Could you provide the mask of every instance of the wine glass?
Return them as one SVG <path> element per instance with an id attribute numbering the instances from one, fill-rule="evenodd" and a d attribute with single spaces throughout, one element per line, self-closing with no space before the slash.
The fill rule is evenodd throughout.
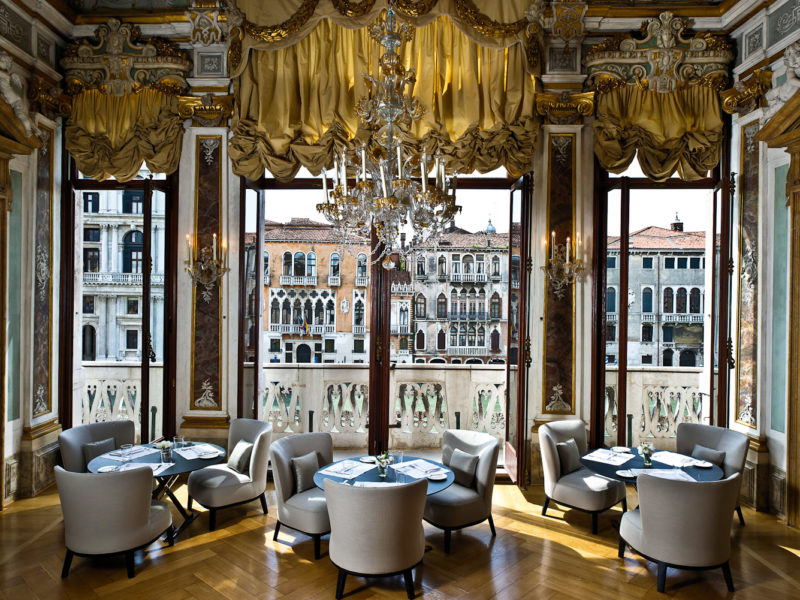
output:
<path id="1" fill-rule="evenodd" d="M 122 464 L 121 470 L 125 470 L 129 460 L 130 460 L 130 453 L 132 449 L 133 445 L 129 443 L 127 443 L 120 446 L 122 460 L 123 466 Z"/>

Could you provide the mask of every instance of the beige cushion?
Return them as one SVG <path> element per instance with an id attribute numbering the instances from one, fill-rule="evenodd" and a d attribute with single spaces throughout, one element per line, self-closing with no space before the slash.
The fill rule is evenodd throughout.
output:
<path id="1" fill-rule="evenodd" d="M 557 443 L 557 450 L 559 457 L 561 468 L 561 474 L 566 475 L 575 471 L 581 468 L 580 455 L 577 444 L 574 438 L 572 438 L 566 441 Z"/>
<path id="2" fill-rule="evenodd" d="M 314 485 L 313 476 L 319 468 L 319 463 L 318 456 L 316 451 L 312 451 L 299 457 L 292 458 L 291 461 L 295 477 L 295 493 L 300 493 L 312 488 Z"/>
<path id="3" fill-rule="evenodd" d="M 115 440 L 112 436 L 103 440 L 83 444 L 82 449 L 85 463 L 88 465 L 90 461 L 99 456 L 108 452 L 115 450 Z"/>
<path id="4" fill-rule="evenodd" d="M 479 458 L 479 456 L 465 452 L 457 448 L 455 448 L 451 457 L 449 467 L 453 471 L 455 478 L 455 483 L 468 488 L 472 487 Z"/>
<path id="5" fill-rule="evenodd" d="M 231 454 L 227 463 L 229 468 L 239 473 L 249 474 L 249 469 L 251 454 L 252 454 L 253 444 L 240 439 L 236 444 Z"/>
<path id="6" fill-rule="evenodd" d="M 722 468 L 725 460 L 725 451 L 713 449 L 697 444 L 693 448 L 691 456 L 694 458 L 710 462 Z"/>

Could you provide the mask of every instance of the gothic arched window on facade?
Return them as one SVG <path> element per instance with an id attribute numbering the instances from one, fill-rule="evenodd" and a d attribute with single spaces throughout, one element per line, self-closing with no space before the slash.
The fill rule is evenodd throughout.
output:
<path id="1" fill-rule="evenodd" d="M 142 273 L 143 241 L 143 235 L 141 231 L 134 230 L 127 232 L 123 238 L 123 260 L 122 269 L 124 273 Z"/>
<path id="2" fill-rule="evenodd" d="M 454 347 L 457 346 L 457 327 L 453 325 L 453 326 L 450 327 L 450 346 Z"/>
<path id="3" fill-rule="evenodd" d="M 418 330 L 416 337 L 416 343 L 415 345 L 417 350 L 425 350 L 425 336 L 423 330 Z"/>
<path id="4" fill-rule="evenodd" d="M 480 347 L 485 347 L 485 330 L 483 326 L 480 326 L 477 331 L 477 346 Z"/>
<path id="5" fill-rule="evenodd" d="M 501 319 L 501 299 L 498 293 L 496 291 L 492 296 L 490 303 L 491 319 Z"/>
<path id="6" fill-rule="evenodd" d="M 616 313 L 616 290 L 612 287 L 608 287 L 606 293 L 606 312 L 611 313 Z"/>
<path id="7" fill-rule="evenodd" d="M 443 256 L 439 256 L 437 265 L 437 270 L 439 275 L 446 275 L 446 258 Z"/>
<path id="8" fill-rule="evenodd" d="M 275 324 L 280 322 L 280 302 L 276 297 L 271 303 L 270 322 Z"/>
<path id="9" fill-rule="evenodd" d="M 283 262 L 282 275 L 287 276 L 292 275 L 292 256 L 291 252 L 286 251 L 283 255 Z"/>
<path id="10" fill-rule="evenodd" d="M 663 353 L 663 357 L 662 366 L 673 366 L 673 350 L 669 349 L 665 349 Z"/>
<path id="11" fill-rule="evenodd" d="M 269 277 L 269 252 L 265 251 L 263 254 L 263 261 L 264 277 L 267 278 Z"/>
<path id="12" fill-rule="evenodd" d="M 451 305 L 450 309 L 451 313 L 451 318 L 457 318 L 456 316 L 458 312 L 458 298 L 457 293 L 454 288 L 451 292 Z"/>
<path id="13" fill-rule="evenodd" d="M 699 288 L 692 288 L 689 297 L 689 301 L 690 313 L 698 314 L 702 312 L 701 299 L 701 294 Z"/>
<path id="14" fill-rule="evenodd" d="M 447 299 L 443 292 L 438 296 L 437 301 L 437 318 L 442 319 L 447 318 Z"/>
<path id="15" fill-rule="evenodd" d="M 418 257 L 416 264 L 416 274 L 420 276 L 424 276 L 426 274 L 425 269 L 425 255 Z"/>
<path id="16" fill-rule="evenodd" d="M 676 295 L 676 313 L 687 313 L 687 293 L 685 288 L 679 288 Z"/>
<path id="17" fill-rule="evenodd" d="M 466 274 L 471 274 L 475 272 L 474 265 L 474 259 L 472 255 L 465 255 L 463 259 L 463 272 Z"/>
<path id="18" fill-rule="evenodd" d="M 425 318 L 426 314 L 426 302 L 425 298 L 422 294 L 418 294 L 415 300 L 415 318 Z"/>
<path id="19" fill-rule="evenodd" d="M 364 326 L 364 305 L 360 299 L 355 302 L 353 311 L 354 317 L 354 324 L 357 326 Z"/>
<path id="20" fill-rule="evenodd" d="M 291 315 L 291 305 L 288 299 L 284 299 L 282 307 L 282 317 L 281 322 L 284 324 L 289 324 L 292 322 Z"/>
<path id="21" fill-rule="evenodd" d="M 500 332 L 495 328 L 490 335 L 490 345 L 492 351 L 500 351 Z"/>
<path id="22" fill-rule="evenodd" d="M 324 317 L 324 312 L 322 300 L 317 300 L 314 311 L 314 324 L 318 325 L 322 325 Z"/>
<path id="23" fill-rule="evenodd" d="M 333 300 L 329 300 L 326 304 L 326 325 L 335 325 L 335 306 Z"/>
<path id="24" fill-rule="evenodd" d="M 305 276 L 306 258 L 304 252 L 296 252 L 294 255 L 293 275 L 298 276 Z"/>
<path id="25" fill-rule="evenodd" d="M 446 348 L 446 335 L 443 329 L 440 329 L 437 336 L 437 349 L 443 352 Z"/>
<path id="26" fill-rule="evenodd" d="M 357 276 L 362 277 L 367 277 L 367 258 L 365 254 L 362 253 L 357 256 L 357 267 L 356 265 L 357 272 Z"/>
<path id="27" fill-rule="evenodd" d="M 491 260 L 491 277 L 500 277 L 500 258 L 497 256 L 493 256 Z"/>
<path id="28" fill-rule="evenodd" d="M 309 252 L 307 256 L 306 269 L 306 276 L 316 276 L 316 256 L 314 252 Z"/>
<path id="29" fill-rule="evenodd" d="M 472 347 L 475 346 L 476 338 L 476 330 L 474 326 L 470 326 L 468 329 L 468 346 Z"/>
<path id="30" fill-rule="evenodd" d="M 461 325 L 459 331 L 459 343 L 458 345 L 462 347 L 466 346 L 466 327 L 465 325 Z"/>
<path id="31" fill-rule="evenodd" d="M 340 259 L 338 253 L 332 253 L 330 259 L 330 275 L 334 277 L 339 276 L 340 272 Z"/>
<path id="32" fill-rule="evenodd" d="M 663 290 L 663 313 L 672 313 L 674 309 L 673 310 L 674 293 L 672 288 L 668 287 Z"/>

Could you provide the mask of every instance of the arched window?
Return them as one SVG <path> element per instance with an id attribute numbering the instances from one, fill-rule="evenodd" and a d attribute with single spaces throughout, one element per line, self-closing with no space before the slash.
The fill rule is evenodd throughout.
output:
<path id="1" fill-rule="evenodd" d="M 495 328 L 490 335 L 490 345 L 492 351 L 500 351 L 500 332 Z"/>
<path id="2" fill-rule="evenodd" d="M 264 277 L 268 277 L 269 275 L 269 252 L 265 251 L 263 254 L 263 259 Z"/>
<path id="3" fill-rule="evenodd" d="M 291 314 L 291 307 L 290 303 L 288 299 L 284 299 L 282 307 L 282 313 L 281 324 L 288 324 L 292 323 Z"/>
<path id="4" fill-rule="evenodd" d="M 416 274 L 421 276 L 425 276 L 425 256 L 418 256 L 416 263 Z"/>
<path id="5" fill-rule="evenodd" d="M 271 305 L 270 322 L 276 324 L 280 322 L 280 301 L 276 298 L 272 301 Z"/>
<path id="6" fill-rule="evenodd" d="M 481 274 L 485 274 L 485 256 L 482 254 L 476 254 L 476 273 Z"/>
<path id="7" fill-rule="evenodd" d="M 673 366 L 673 350 L 669 349 L 665 349 L 663 353 L 663 366 Z"/>
<path id="8" fill-rule="evenodd" d="M 465 325 L 461 325 L 459 331 L 459 343 L 458 345 L 462 347 L 466 346 L 466 327 Z"/>
<path id="9" fill-rule="evenodd" d="M 442 319 L 447 318 L 447 299 L 443 292 L 438 296 L 437 301 L 437 318 Z"/>
<path id="10" fill-rule="evenodd" d="M 676 299 L 676 313 L 687 313 L 687 293 L 685 288 L 679 288 L 677 292 Z"/>
<path id="11" fill-rule="evenodd" d="M 476 338 L 476 331 L 475 327 L 471 325 L 468 329 L 468 346 L 472 347 L 475 346 Z"/>
<path id="12" fill-rule="evenodd" d="M 461 274 L 461 260 L 459 254 L 453 254 L 451 260 L 451 273 L 456 274 Z"/>
<path id="13" fill-rule="evenodd" d="M 365 254 L 362 253 L 357 256 L 357 276 L 362 277 L 367 277 L 367 258 Z"/>
<path id="14" fill-rule="evenodd" d="M 440 255 L 438 259 L 438 274 L 441 275 L 446 275 L 446 258 L 442 255 Z"/>
<path id="15" fill-rule="evenodd" d="M 293 320 L 291 321 L 295 324 L 302 324 L 303 320 L 302 305 L 299 299 L 296 299 L 293 304 L 292 308 L 293 310 L 292 314 Z"/>
<path id="16" fill-rule="evenodd" d="M 475 272 L 474 267 L 474 259 L 472 255 L 465 255 L 463 259 L 463 272 L 466 274 L 471 274 Z"/>
<path id="17" fill-rule="evenodd" d="M 672 313 L 674 309 L 673 310 L 673 305 L 674 293 L 672 288 L 668 287 L 663 290 L 663 313 Z"/>
<path id="18" fill-rule="evenodd" d="M 689 302 L 690 312 L 695 314 L 699 314 L 702 310 L 701 303 L 701 296 L 699 288 L 692 288 L 690 292 L 690 297 Z"/>
<path id="19" fill-rule="evenodd" d="M 401 326 L 408 326 L 408 315 L 409 311 L 406 306 L 402 306 L 399 310 L 399 318 Z"/>
<path id="20" fill-rule="evenodd" d="M 426 314 L 426 301 L 424 295 L 420 294 L 416 296 L 415 305 L 415 317 L 419 319 L 425 318 Z"/>
<path id="21" fill-rule="evenodd" d="M 491 260 L 491 277 L 500 277 L 500 258 L 497 256 L 493 256 Z"/>
<path id="22" fill-rule="evenodd" d="M 364 305 L 360 299 L 355 302 L 354 308 L 354 324 L 357 326 L 364 326 Z"/>
<path id="23" fill-rule="evenodd" d="M 297 348 L 297 352 L 296 354 L 298 363 L 311 363 L 311 347 L 307 344 L 300 344 Z"/>
<path id="24" fill-rule="evenodd" d="M 449 332 L 450 330 L 450 346 L 454 347 L 457 346 L 457 327 L 455 326 L 451 326 Z"/>
<path id="25" fill-rule="evenodd" d="M 326 325 L 335 325 L 335 306 L 333 300 L 329 300 L 326 304 L 325 313 Z"/>
<path id="26" fill-rule="evenodd" d="M 501 299 L 498 293 L 496 291 L 492 296 L 490 303 L 491 319 L 501 319 Z"/>
<path id="27" fill-rule="evenodd" d="M 486 343 L 485 342 L 485 330 L 483 326 L 480 326 L 477 331 L 477 346 L 480 347 L 485 347 Z"/>
<path id="28" fill-rule="evenodd" d="M 96 336 L 94 327 L 90 325 L 84 325 L 82 332 L 82 361 L 96 361 Z"/>
<path id="29" fill-rule="evenodd" d="M 679 366 L 684 367 L 696 367 L 696 357 L 694 352 L 690 350 L 681 350 L 679 357 Z"/>
<path id="30" fill-rule="evenodd" d="M 651 288 L 647 287 L 642 292 L 642 313 L 653 313 L 653 293 Z"/>
<path id="31" fill-rule="evenodd" d="M 512 256 L 511 263 L 511 275 L 512 287 L 518 287 L 520 280 L 520 257 L 515 255 L 516 256 Z"/>
<path id="32" fill-rule="evenodd" d="M 293 275 L 298 276 L 303 276 L 307 273 L 305 271 L 306 259 L 304 252 L 295 252 L 294 256 Z"/>
<path id="33" fill-rule="evenodd" d="M 306 276 L 316 276 L 316 256 L 314 252 L 309 252 L 307 256 L 306 269 Z"/>
<path id="34" fill-rule="evenodd" d="M 142 273 L 143 241 L 143 235 L 141 231 L 134 230 L 127 232 L 123 238 L 123 260 L 122 269 L 124 273 Z"/>
<path id="35" fill-rule="evenodd" d="M 440 329 L 437 336 L 437 349 L 442 351 L 446 349 L 446 335 L 443 329 Z"/>
<path id="36" fill-rule="evenodd" d="M 330 259 L 330 275 L 334 277 L 339 276 L 340 272 L 340 259 L 338 253 L 332 253 Z"/>
<path id="37" fill-rule="evenodd" d="M 616 290 L 612 287 L 608 287 L 606 293 L 606 311 L 609 313 L 616 313 Z"/>
<path id="38" fill-rule="evenodd" d="M 292 275 L 292 256 L 291 252 L 286 251 L 283 255 L 283 262 L 282 275 L 287 276 Z"/>
<path id="39" fill-rule="evenodd" d="M 641 342 L 653 342 L 653 326 L 650 324 L 643 324 L 641 332 Z"/>
<path id="40" fill-rule="evenodd" d="M 416 334 L 416 342 L 415 346 L 417 350 L 425 350 L 425 336 L 423 330 L 419 330 Z"/>
<path id="41" fill-rule="evenodd" d="M 317 300 L 314 310 L 314 324 L 319 325 L 323 325 L 324 316 L 324 312 L 322 300 Z"/>
<path id="42" fill-rule="evenodd" d="M 454 288 L 451 292 L 451 303 L 450 308 L 451 316 L 450 314 L 451 319 L 457 318 L 458 308 L 458 298 L 457 293 Z"/>

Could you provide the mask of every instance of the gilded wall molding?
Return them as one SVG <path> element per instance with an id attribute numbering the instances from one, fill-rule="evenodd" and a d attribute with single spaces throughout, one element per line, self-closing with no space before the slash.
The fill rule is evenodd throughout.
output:
<path id="1" fill-rule="evenodd" d="M 569 48 L 570 41 L 575 40 L 579 46 L 585 35 L 583 19 L 589 4 L 578 2 L 573 2 L 569 0 L 554 0 L 551 5 L 551 9 L 553 13 L 553 19 L 552 32 L 554 36 L 559 38 L 564 42 L 566 47 Z"/>
<path id="2" fill-rule="evenodd" d="M 71 97 L 65 94 L 58 87 L 49 85 L 47 81 L 38 76 L 32 76 L 28 83 L 28 99 L 30 103 L 31 112 L 37 112 L 51 119 L 59 117 L 70 117 L 72 110 Z"/>
<path id="3" fill-rule="evenodd" d="M 546 118 L 548 123 L 555 124 L 572 124 L 581 123 L 584 117 L 594 115 L 594 92 L 587 92 L 571 94 L 567 92 L 557 93 L 540 93 L 536 95 L 535 102 L 537 114 Z"/>
<path id="4" fill-rule="evenodd" d="M 192 126 L 213 127 L 222 126 L 232 114 L 234 99 L 232 95 L 216 96 L 209 93 L 202 96 L 180 96 L 178 100 L 178 115 L 184 119 L 192 119 Z"/>
<path id="5" fill-rule="evenodd" d="M 726 37 L 707 33 L 699 33 L 687 38 L 690 20 L 675 16 L 668 11 L 643 22 L 641 31 L 645 38 L 637 40 L 631 36 L 610 38 L 588 50 L 585 62 L 587 69 L 587 88 L 603 93 L 620 86 L 634 85 L 644 89 L 661 93 L 669 93 L 688 86 L 703 85 L 722 90 L 729 80 L 728 68 L 735 58 L 732 46 Z"/>
<path id="6" fill-rule="evenodd" d="M 178 95 L 189 88 L 186 78 L 191 71 L 192 63 L 185 52 L 181 50 L 173 43 L 161 38 L 142 38 L 139 28 L 112 18 L 95 30 L 94 38 L 85 38 L 77 40 L 68 46 L 60 63 L 65 72 L 65 87 L 68 94 L 75 95 L 84 90 L 97 89 L 106 94 L 123 96 L 145 88 L 155 89 L 171 95 Z"/>
<path id="7" fill-rule="evenodd" d="M 723 91 L 720 95 L 722 99 L 722 109 L 729 114 L 745 115 L 756 109 L 766 106 L 766 94 L 771 87 L 772 71 L 758 69 L 748 79 L 737 81 L 732 88 Z"/>

